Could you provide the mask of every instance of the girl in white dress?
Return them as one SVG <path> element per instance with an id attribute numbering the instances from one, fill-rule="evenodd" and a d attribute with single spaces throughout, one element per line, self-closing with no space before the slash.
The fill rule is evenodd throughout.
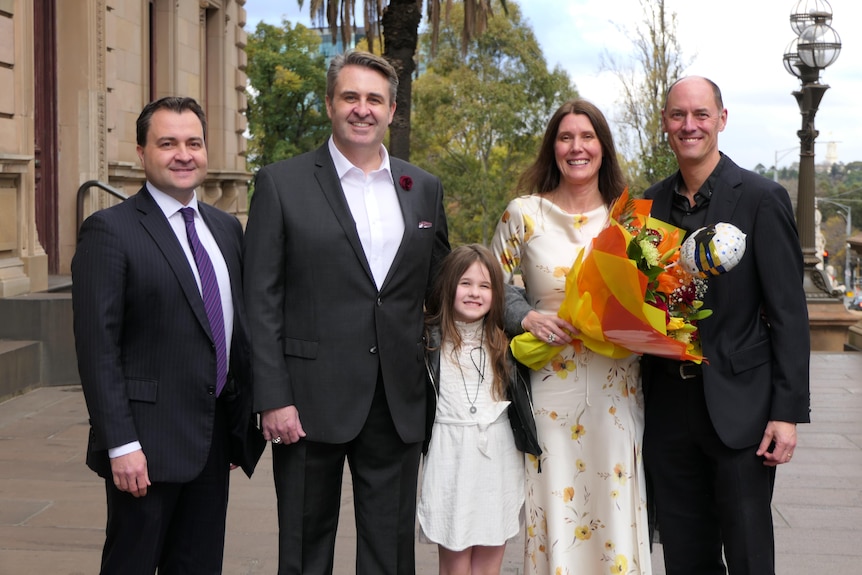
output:
<path id="1" fill-rule="evenodd" d="M 525 573 L 535 575 L 647 575 L 651 572 L 645 483 L 642 458 L 643 404 L 637 355 L 615 360 L 569 345 L 574 328 L 556 315 L 565 294 L 565 277 L 578 255 L 608 223 L 608 208 L 625 187 L 608 124 L 600 111 L 590 102 L 575 100 L 565 103 L 551 118 L 537 160 L 519 182 L 522 196 L 511 201 L 498 225 L 491 246 L 508 282 L 512 282 L 516 271 L 520 271 L 532 311 L 517 318 L 525 330 L 559 348 L 559 355 L 531 376 L 535 422 L 542 452 L 541 459 L 528 458 L 526 485 L 526 544 Z"/>
<path id="2" fill-rule="evenodd" d="M 500 574 L 506 541 L 520 532 L 520 514 L 524 499 L 524 455 L 517 449 L 509 417 L 507 387 L 516 371 L 507 360 L 508 341 L 503 330 L 503 283 L 501 271 L 489 250 L 478 244 L 455 249 L 443 263 L 428 305 L 428 354 L 429 376 L 435 387 L 436 409 L 424 470 L 417 512 L 423 541 L 439 544 L 440 574 Z"/>

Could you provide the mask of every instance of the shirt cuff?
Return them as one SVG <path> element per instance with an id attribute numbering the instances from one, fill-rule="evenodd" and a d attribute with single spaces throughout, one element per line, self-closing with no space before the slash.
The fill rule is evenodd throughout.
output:
<path id="1" fill-rule="evenodd" d="M 138 441 L 134 441 L 118 447 L 112 448 L 108 450 L 109 458 L 113 459 L 133 452 L 142 449 L 141 445 Z"/>

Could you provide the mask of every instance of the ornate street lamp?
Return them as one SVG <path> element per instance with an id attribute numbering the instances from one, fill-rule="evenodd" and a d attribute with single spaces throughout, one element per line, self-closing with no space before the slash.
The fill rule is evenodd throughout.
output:
<path id="1" fill-rule="evenodd" d="M 801 89 L 792 93 L 797 101 L 802 118 L 801 128 L 797 133 L 800 140 L 800 154 L 797 211 L 796 215 L 805 267 L 805 292 L 809 300 L 834 298 L 824 272 L 816 268 L 819 261 L 816 251 L 815 236 L 815 197 L 814 142 L 818 134 L 814 121 L 821 99 L 829 86 L 819 82 L 821 70 L 834 63 L 840 53 L 841 43 L 838 34 L 831 28 L 832 10 L 828 0 L 798 0 L 790 16 L 791 27 L 797 35 L 788 46 L 783 58 L 784 65 L 788 72 L 800 79 Z"/>

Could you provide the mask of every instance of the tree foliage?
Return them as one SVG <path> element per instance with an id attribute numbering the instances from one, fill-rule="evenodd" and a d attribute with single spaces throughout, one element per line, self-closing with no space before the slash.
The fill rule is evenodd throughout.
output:
<path id="1" fill-rule="evenodd" d="M 421 55 L 428 58 L 427 70 L 414 83 L 413 138 L 415 163 L 441 177 L 446 195 L 451 241 L 454 245 L 471 242 L 488 243 L 497 221 L 512 194 L 518 177 L 534 158 L 548 118 L 559 105 L 576 94 L 568 75 L 558 67 L 550 72 L 532 30 L 522 21 L 518 5 L 509 2 L 508 17 L 493 18 L 483 33 L 471 40 L 463 57 L 461 50 L 462 8 L 455 6 L 438 32 L 437 56 L 431 56 L 431 32 L 422 35 Z"/>
<path id="2" fill-rule="evenodd" d="M 390 130 L 389 151 L 393 156 L 409 161 L 411 148 L 411 119 L 413 74 L 415 70 L 415 58 L 418 47 L 418 30 L 422 15 L 422 0 L 363 0 L 362 5 L 366 38 L 369 51 L 377 53 L 376 46 L 383 43 L 383 55 L 394 67 L 399 79 L 399 86 L 396 101 L 397 106 Z M 441 22 L 448 22 L 448 15 L 456 4 L 467 10 L 467 18 L 461 18 L 462 50 L 466 50 L 466 45 L 474 36 L 481 34 L 493 13 L 494 0 L 463 0 L 459 3 L 449 0 L 427 0 L 427 17 L 432 28 L 439 31 Z M 357 0 L 309 0 L 309 14 L 322 26 L 324 22 L 329 26 L 333 40 L 340 34 L 344 46 L 350 45 L 356 18 Z M 304 8 L 305 0 L 297 0 L 300 9 Z M 506 11 L 506 0 L 497 0 Z"/>
<path id="3" fill-rule="evenodd" d="M 325 110 L 325 70 L 323 56 L 319 54 L 320 36 L 300 24 L 293 27 L 285 20 L 282 27 L 260 23 L 249 37 L 246 49 L 248 57 L 247 73 L 251 86 L 247 115 L 251 137 L 249 144 L 248 162 L 252 172 L 272 162 L 291 157 L 319 146 L 329 134 L 329 122 Z"/>
<path id="4" fill-rule="evenodd" d="M 676 13 L 667 11 L 665 0 L 639 0 L 643 17 L 633 32 L 627 32 L 635 50 L 630 62 L 622 62 L 606 52 L 604 67 L 616 75 L 622 87 L 619 115 L 617 120 L 621 127 L 620 146 L 630 161 L 624 165 L 631 190 L 637 194 L 676 171 L 677 164 L 661 124 L 661 112 L 667 90 L 672 83 L 680 77 L 687 64 L 684 59 L 677 35 L 677 24 Z"/>

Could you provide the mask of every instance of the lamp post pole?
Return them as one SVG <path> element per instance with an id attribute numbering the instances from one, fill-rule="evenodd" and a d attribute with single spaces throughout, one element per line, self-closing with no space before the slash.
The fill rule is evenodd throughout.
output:
<path id="1" fill-rule="evenodd" d="M 829 25 L 832 19 L 832 8 L 826 0 L 799 0 L 790 16 L 791 26 L 798 36 L 791 43 L 784 55 L 784 65 L 789 72 L 801 80 L 801 88 L 793 93 L 799 107 L 802 118 L 801 129 L 797 132 L 800 142 L 800 157 L 797 208 L 797 220 L 805 270 L 805 292 L 809 300 L 834 298 L 824 272 L 816 267 L 819 262 L 816 252 L 815 233 L 815 194 L 814 145 L 818 132 L 815 128 L 814 119 L 823 96 L 829 86 L 819 82 L 820 72 L 836 60 L 840 51 L 841 44 L 837 34 Z"/>

